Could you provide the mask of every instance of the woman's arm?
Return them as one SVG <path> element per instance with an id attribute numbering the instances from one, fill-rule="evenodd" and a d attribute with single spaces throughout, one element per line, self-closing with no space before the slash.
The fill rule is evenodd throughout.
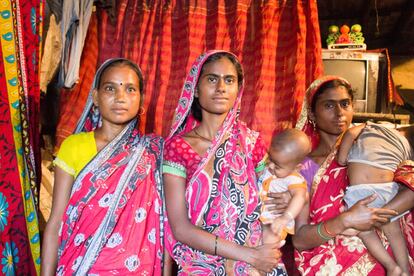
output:
<path id="1" fill-rule="evenodd" d="M 370 208 L 366 206 L 375 199 L 377 195 L 373 195 L 359 201 L 347 211 L 346 211 L 331 219 L 324 221 L 322 225 L 318 226 L 319 224 L 312 225 L 308 224 L 309 214 L 309 204 L 305 205 L 303 210 L 296 220 L 296 235 L 293 236 L 293 243 L 295 248 L 300 251 L 310 249 L 318 246 L 326 242 L 330 238 L 342 233 L 349 228 L 353 228 L 363 232 L 388 222 L 391 217 L 398 213 L 394 210 L 378 208 Z"/>
<path id="2" fill-rule="evenodd" d="M 169 254 L 167 250 L 164 250 L 164 257 L 163 272 L 162 276 L 172 276 L 174 271 L 173 270 L 174 264 L 173 260 Z"/>
<path id="3" fill-rule="evenodd" d="M 51 214 L 46 226 L 44 233 L 42 247 L 41 270 L 41 276 L 55 275 L 56 271 L 57 262 L 58 242 L 59 236 L 58 236 L 63 214 L 65 210 L 70 197 L 72 186 L 74 180 L 73 176 L 69 174 L 57 166 L 55 168 L 55 177 L 53 191 L 53 196 Z"/>
<path id="4" fill-rule="evenodd" d="M 185 201 L 185 178 L 164 173 L 164 180 L 167 212 L 170 225 L 175 239 L 193 248 L 212 255 L 216 254 L 225 258 L 247 262 L 262 271 L 269 272 L 276 267 L 281 256 L 279 249 L 283 244 L 268 244 L 252 248 L 234 243 L 221 238 L 216 239 L 215 235 L 211 234 L 192 224 L 188 217 L 188 213 Z"/>

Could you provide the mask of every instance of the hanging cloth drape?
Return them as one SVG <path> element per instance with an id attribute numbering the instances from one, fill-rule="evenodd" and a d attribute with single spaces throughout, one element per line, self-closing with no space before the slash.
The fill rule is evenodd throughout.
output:
<path id="1" fill-rule="evenodd" d="M 315 0 L 305 1 L 257 1 L 249 0 L 227 1 L 223 0 L 213 1 L 163 1 L 119 0 L 117 4 L 117 18 L 114 26 L 105 12 L 100 13 L 98 26 L 100 62 L 110 57 L 119 56 L 130 58 L 139 64 L 143 70 L 145 81 L 145 106 L 147 114 L 142 123 L 146 132 L 154 131 L 159 134 L 167 134 L 185 76 L 192 62 L 200 53 L 210 49 L 223 49 L 232 51 L 239 57 L 245 69 L 246 86 L 241 109 L 241 119 L 254 129 L 260 131 L 268 142 L 273 130 L 292 126 L 297 119 L 306 88 L 322 71 L 320 35 L 317 11 L 317 4 Z"/>
<path id="2" fill-rule="evenodd" d="M 0 222 L 0 265 L 1 273 L 5 275 L 35 275 L 39 273 L 40 263 L 40 251 L 38 221 L 36 209 L 37 194 L 36 192 L 40 178 L 39 114 L 40 100 L 39 75 L 40 40 L 41 36 L 44 1 L 26 0 L 27 1 L 16 0 L 8 1 L 1 1 L 0 22 L 0 88 Z"/>
<path id="3" fill-rule="evenodd" d="M 76 125 L 81 115 L 87 100 L 90 88 L 92 85 L 97 66 L 98 54 L 98 47 L 97 22 L 96 13 L 93 12 L 91 16 L 80 63 L 79 76 L 80 76 L 79 81 L 72 89 L 66 89 L 62 88 L 60 92 L 60 101 L 59 105 L 60 113 L 56 133 L 56 143 L 55 152 L 56 152 L 65 138 L 74 132 Z"/>
<path id="4" fill-rule="evenodd" d="M 62 17 L 61 26 L 63 50 L 61 64 L 59 74 L 59 85 L 69 88 L 73 87 L 79 79 L 79 66 L 85 39 L 88 29 L 88 27 L 93 8 L 93 0 L 85 0 L 81 1 L 77 0 L 64 0 L 62 8 Z"/>

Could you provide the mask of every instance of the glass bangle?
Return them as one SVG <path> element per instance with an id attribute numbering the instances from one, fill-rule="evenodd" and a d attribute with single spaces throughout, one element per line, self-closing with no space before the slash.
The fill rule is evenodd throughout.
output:
<path id="1" fill-rule="evenodd" d="M 321 229 L 323 222 L 322 222 L 318 224 L 317 228 L 317 232 L 319 236 L 323 239 L 327 241 L 331 239 L 331 237 L 327 237 L 324 235 L 322 233 Z"/>

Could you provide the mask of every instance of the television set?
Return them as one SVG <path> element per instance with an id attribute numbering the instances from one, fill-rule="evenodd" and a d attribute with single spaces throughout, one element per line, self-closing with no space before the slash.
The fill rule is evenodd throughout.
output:
<path id="1" fill-rule="evenodd" d="M 378 53 L 370 53 L 362 51 L 338 50 L 330 50 L 322 49 L 322 56 L 325 75 L 335 75 L 340 76 L 348 80 L 355 91 L 354 98 L 354 108 L 355 112 L 370 113 L 377 113 L 386 112 L 387 98 L 387 76 L 385 55 Z"/>

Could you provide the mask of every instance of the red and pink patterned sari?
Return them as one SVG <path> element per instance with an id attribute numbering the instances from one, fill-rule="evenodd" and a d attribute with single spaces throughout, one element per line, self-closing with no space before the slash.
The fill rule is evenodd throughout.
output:
<path id="1" fill-rule="evenodd" d="M 139 134 L 137 120 L 132 120 L 121 133 L 95 156 L 78 175 L 74 182 L 69 202 L 63 218 L 60 236 L 59 256 L 57 274 L 62 275 L 72 274 L 81 275 L 108 275 L 112 274 L 127 275 L 139 273 L 145 275 L 160 275 L 162 270 L 163 240 L 162 230 L 163 212 L 161 174 L 162 138 L 152 135 L 143 136 Z M 99 124 L 100 118 L 99 112 L 93 108 L 90 96 L 78 127 L 76 131 L 89 131 L 93 129 Z M 117 59 L 106 61 L 97 72 L 97 76 L 101 74 L 102 68 Z M 98 76 L 94 78 L 94 88 L 97 83 Z"/>
<path id="2" fill-rule="evenodd" d="M 385 275 L 384 269 L 367 250 L 361 240 L 356 236 L 351 236 L 337 235 L 336 237 L 319 246 L 309 250 L 305 250 L 301 252 L 295 251 L 295 260 L 299 270 L 302 275 Z M 348 180 L 346 167 L 341 166 L 335 161 L 335 157 L 339 141 L 336 146 L 316 172 L 312 183 L 311 190 L 309 224 L 317 224 L 336 216 L 345 210 L 343 199 L 345 189 L 348 184 Z M 309 121 L 307 115 L 308 107 L 307 103 L 312 103 L 312 98 L 318 90 L 320 86 L 328 81 L 340 78 L 335 76 L 325 76 L 313 82 L 307 91 L 301 117 L 296 127 L 302 129 L 311 137 L 314 146 L 318 141 L 318 136 L 316 130 Z M 409 251 L 412 257 L 414 246 L 413 238 L 414 228 L 412 218 L 412 212 L 401 218 L 401 228 L 405 234 Z M 383 234 L 379 233 L 386 248 L 390 251 L 390 246 Z"/>
<path id="3" fill-rule="evenodd" d="M 207 151 L 203 156 L 199 156 L 198 163 L 193 167 L 187 167 L 186 192 L 185 196 L 188 208 L 188 216 L 193 224 L 215 235 L 241 245 L 256 246 L 261 243 L 261 228 L 259 220 L 260 205 L 255 171 L 262 165 L 265 154 L 265 149 L 258 133 L 247 128 L 238 118 L 240 102 L 244 87 L 240 87 L 238 97 L 234 106 L 230 111 Z M 224 258 L 203 253 L 175 240 L 167 222 L 166 229 L 166 246 L 179 266 L 179 275 L 248 275 L 251 270 L 250 265 L 244 262 L 227 260 Z M 185 151 L 178 151 L 176 145 L 180 144 L 183 140 L 181 136 L 195 127 L 197 123 L 191 114 L 191 107 L 194 97 L 194 93 L 202 66 L 208 57 L 220 51 L 209 51 L 198 58 L 193 65 L 186 79 L 175 115 L 170 134 L 166 142 L 164 160 L 164 173 L 168 173 L 166 169 L 172 169 L 176 164 L 175 154 L 186 155 Z M 275 271 L 275 273 L 283 273 L 283 271 Z M 188 147 L 185 143 L 180 145 Z"/>

